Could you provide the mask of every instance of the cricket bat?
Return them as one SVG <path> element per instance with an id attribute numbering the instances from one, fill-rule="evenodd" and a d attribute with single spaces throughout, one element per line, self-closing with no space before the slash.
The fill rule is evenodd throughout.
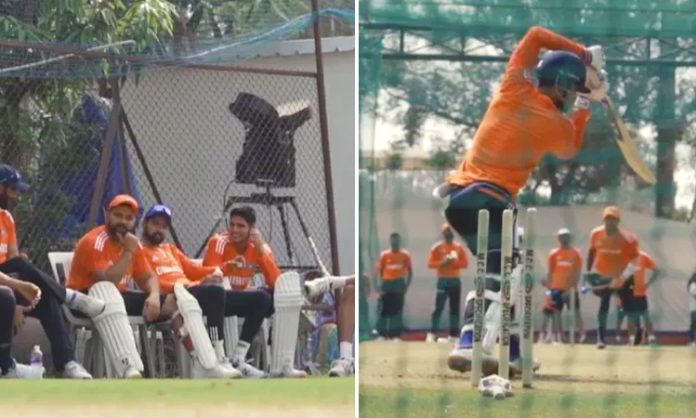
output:
<path id="1" fill-rule="evenodd" d="M 618 112 L 612 100 L 607 96 L 604 102 L 607 108 L 609 116 L 619 133 L 619 135 L 616 139 L 620 150 L 625 160 L 634 172 L 643 180 L 650 184 L 655 184 L 656 180 L 655 176 L 646 165 L 639 155 L 635 142 L 632 138 L 628 130 L 619 116 Z"/>

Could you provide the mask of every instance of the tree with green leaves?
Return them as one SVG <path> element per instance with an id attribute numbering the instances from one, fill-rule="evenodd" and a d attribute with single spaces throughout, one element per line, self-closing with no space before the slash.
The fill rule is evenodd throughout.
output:
<path id="1" fill-rule="evenodd" d="M 105 99 L 95 98 L 109 114 L 107 79 L 123 74 L 123 63 L 94 58 L 77 58 L 64 53 L 33 47 L 0 47 L 3 72 L 0 76 L 0 161 L 16 166 L 32 183 L 32 191 L 24 196 L 17 210 L 18 229 L 28 254 L 40 264 L 45 262 L 45 251 L 59 247 L 68 248 L 73 243 L 53 241 L 45 237 L 45 231 L 62 222 L 74 202 L 61 192 L 61 181 L 78 178 L 85 168 L 98 163 L 100 150 L 93 139 L 100 136 L 102 127 L 76 123 L 75 112 L 86 94 L 98 90 Z M 0 38 L 49 46 L 54 45 L 83 48 L 103 46 L 102 52 L 136 54 L 151 50 L 171 38 L 177 11 L 170 2 L 162 0 L 26 0 L 3 0 L 0 4 Z M 57 72 L 56 76 L 42 76 L 41 71 L 49 68 Z M 71 228 L 69 232 L 76 235 L 80 232 Z M 84 183 L 86 189 L 92 188 L 92 184 Z"/>

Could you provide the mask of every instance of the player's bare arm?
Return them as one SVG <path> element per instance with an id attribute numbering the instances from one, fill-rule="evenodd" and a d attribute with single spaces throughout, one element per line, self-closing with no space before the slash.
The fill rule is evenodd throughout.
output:
<path id="1" fill-rule="evenodd" d="M 30 302 L 29 307 L 33 309 L 41 298 L 41 290 L 37 286 L 32 283 L 21 281 L 13 278 L 0 271 L 0 285 L 6 286 L 13 290 L 14 290 L 21 294 L 24 299 Z"/>
<path id="2" fill-rule="evenodd" d="M 123 248 L 123 252 L 117 262 L 109 268 L 105 270 L 95 272 L 94 275 L 95 282 L 108 281 L 116 285 L 118 285 L 127 272 L 132 262 L 134 252 L 139 248 L 140 244 L 139 239 L 132 233 L 129 232 L 125 234 L 116 234 L 117 239 Z"/>
<path id="3" fill-rule="evenodd" d="M 161 306 L 160 305 L 160 294 L 159 283 L 157 279 L 153 276 L 149 276 L 145 282 L 149 293 L 145 303 L 143 312 L 145 319 L 149 322 L 155 321 L 160 315 Z"/>

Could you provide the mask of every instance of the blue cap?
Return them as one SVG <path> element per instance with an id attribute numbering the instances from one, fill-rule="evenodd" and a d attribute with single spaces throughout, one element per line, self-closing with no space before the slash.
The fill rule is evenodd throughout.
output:
<path id="1" fill-rule="evenodd" d="M 26 192 L 29 188 L 29 184 L 23 181 L 22 182 L 22 177 L 18 170 L 11 166 L 6 164 L 0 164 L 0 184 L 14 188 L 20 192 Z"/>
<path id="2" fill-rule="evenodd" d="M 164 205 L 160 204 L 156 204 L 149 208 L 144 217 L 145 221 L 155 216 L 163 216 L 167 219 L 170 224 L 172 220 L 172 213 L 171 209 Z"/>

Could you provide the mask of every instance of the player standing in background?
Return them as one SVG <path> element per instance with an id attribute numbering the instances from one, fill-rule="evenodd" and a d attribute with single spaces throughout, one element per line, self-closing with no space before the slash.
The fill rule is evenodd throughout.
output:
<path id="1" fill-rule="evenodd" d="M 439 321 L 446 302 L 449 300 L 449 336 L 448 341 L 455 341 L 459 333 L 459 327 L 461 292 L 460 270 L 469 267 L 466 252 L 462 246 L 454 241 L 454 234 L 449 224 L 443 224 L 442 229 L 443 240 L 435 244 L 430 251 L 428 261 L 428 267 L 437 271 L 437 278 L 435 308 L 431 320 L 431 330 L 426 337 L 426 342 L 435 342 L 435 336 L 439 329 Z"/>
<path id="2" fill-rule="evenodd" d="M 379 286 L 381 293 L 381 302 L 377 328 L 380 336 L 384 338 L 399 340 L 403 329 L 403 312 L 405 295 L 412 279 L 412 267 L 410 254 L 405 250 L 401 249 L 401 235 L 394 231 L 390 236 L 390 249 L 386 250 L 381 253 L 377 268 L 378 280 L 380 280 Z"/>
<path id="3" fill-rule="evenodd" d="M 490 273 L 499 274 L 501 265 L 502 214 L 504 210 L 516 208 L 515 197 L 542 158 L 551 153 L 561 159 L 570 159 L 581 149 L 586 124 L 590 118 L 590 101 L 602 101 L 606 96 L 607 86 L 605 82 L 600 83 L 596 72 L 604 67 L 603 49 L 599 46 L 587 48 L 560 35 L 540 27 L 531 27 L 512 53 L 498 91 L 493 98 L 475 134 L 473 145 L 457 169 L 448 176 L 447 183 L 435 190 L 436 195 L 450 200 L 445 215 L 449 223 L 463 238 L 473 254 L 477 254 L 477 218 L 479 209 L 487 209 L 490 214 L 489 246 L 487 268 Z M 587 66 L 593 66 L 591 83 L 587 83 Z M 551 49 L 539 61 L 539 54 L 542 49 Z M 597 88 L 591 91 L 587 84 Z"/>
<path id="4" fill-rule="evenodd" d="M 628 323 L 629 345 L 640 345 L 642 338 L 642 333 L 640 328 L 641 318 L 642 318 L 648 338 L 647 339 L 649 344 L 656 344 L 656 339 L 650 318 L 647 297 L 647 290 L 658 276 L 657 264 L 652 257 L 644 251 L 640 251 L 638 258 L 633 261 L 636 268 L 632 278 L 627 280 L 626 285 L 631 293 L 628 298 L 628 306 L 624 306 L 628 319 Z M 650 278 L 646 281 L 646 276 L 650 270 Z"/>
<path id="5" fill-rule="evenodd" d="M 689 296 L 690 318 L 689 338 L 691 347 L 696 347 L 696 273 L 692 274 L 692 275 L 687 283 L 687 289 Z"/>
<path id="6" fill-rule="evenodd" d="M 594 287 L 594 293 L 601 298 L 598 313 L 598 332 L 597 347 L 601 349 L 605 348 L 606 342 L 606 327 L 610 303 L 612 294 L 622 288 L 625 280 L 632 276 L 635 270 L 635 265 L 631 262 L 639 256 L 638 241 L 635 235 L 619 227 L 620 219 L 620 212 L 617 207 L 609 206 L 604 209 L 603 216 L 604 225 L 597 227 L 591 232 L 587 263 L 587 273 L 586 277 Z M 621 302 L 626 305 L 626 299 Z"/>
<path id="7" fill-rule="evenodd" d="M 580 251 L 571 246 L 572 236 L 570 231 L 566 228 L 562 228 L 557 233 L 559 247 L 550 251 L 548 258 L 548 276 L 545 284 L 550 291 L 553 309 L 553 329 L 555 333 L 554 338 L 556 342 L 563 342 L 563 332 L 561 318 L 561 313 L 564 306 L 574 312 L 575 320 L 582 336 L 584 332 L 580 311 L 579 300 L 576 289 L 582 269 L 582 257 Z M 570 305 L 571 292 L 575 292 L 575 306 L 572 310 Z"/>

